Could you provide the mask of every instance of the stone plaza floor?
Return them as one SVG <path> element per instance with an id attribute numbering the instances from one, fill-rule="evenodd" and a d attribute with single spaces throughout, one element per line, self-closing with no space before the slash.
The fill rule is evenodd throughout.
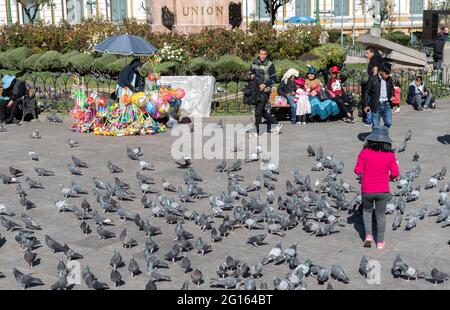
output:
<path id="1" fill-rule="evenodd" d="M 62 199 L 58 184 L 70 185 L 72 179 L 78 180 L 89 193 L 76 198 L 69 198 L 68 203 L 79 207 L 85 195 L 94 210 L 102 211 L 92 193 L 94 175 L 103 178 L 114 184 L 114 175 L 129 184 L 138 197 L 133 201 L 124 201 L 119 204 L 127 210 L 138 212 L 142 218 L 148 218 L 153 225 L 161 228 L 163 233 L 152 238 L 160 247 L 155 254 L 162 260 L 173 244 L 175 225 L 167 224 L 164 218 L 153 218 L 149 209 L 143 209 L 140 199 L 141 195 L 135 175 L 139 163 L 127 158 L 125 146 L 140 146 L 143 154 L 142 160 L 155 165 L 155 171 L 142 171 L 155 179 L 155 187 L 161 189 L 161 180 L 165 178 L 176 186 L 185 186 L 182 176 L 185 171 L 177 168 L 170 152 L 174 139 L 169 132 L 145 137 L 101 137 L 90 134 L 70 133 L 70 119 L 66 117 L 64 123 L 51 123 L 42 115 L 39 120 L 17 126 L 8 124 L 6 133 L 0 133 L 0 173 L 7 175 L 9 165 L 24 171 L 24 176 L 19 178 L 30 199 L 37 207 L 26 212 L 44 228 L 33 233 L 44 245 L 35 250 L 40 261 L 31 269 L 23 259 L 23 252 L 14 239 L 15 234 L 0 226 L 0 236 L 7 239 L 0 244 L 0 271 L 6 276 L 0 279 L 0 289 L 21 289 L 12 273 L 13 267 L 43 280 L 44 284 L 29 289 L 47 289 L 58 280 L 56 267 L 60 258 L 65 258 L 63 253 L 52 254 L 44 241 L 45 233 L 62 244 L 66 243 L 73 249 L 85 257 L 79 261 L 83 267 L 87 264 L 98 279 L 114 288 L 109 278 L 111 270 L 109 263 L 114 250 L 118 250 L 127 264 L 133 255 L 144 272 L 132 279 L 126 267 L 119 268 L 125 283 L 117 289 L 143 289 L 148 280 L 143 252 L 145 233 L 136 231 L 136 226 L 132 221 L 121 222 L 117 214 L 109 213 L 105 215 L 114 220 L 115 225 L 106 227 L 118 235 L 122 227 L 127 228 L 128 235 L 136 239 L 138 246 L 124 250 L 118 237 L 100 241 L 93 220 L 87 220 L 93 232 L 84 236 L 79 227 L 80 223 L 71 212 L 58 213 L 54 204 L 54 198 Z M 434 217 L 424 217 L 412 231 L 404 230 L 405 222 L 400 229 L 393 231 L 391 227 L 394 215 L 387 215 L 386 248 L 382 250 L 363 248 L 356 219 L 345 211 L 341 211 L 341 218 L 348 219 L 346 227 L 339 227 L 339 232 L 325 237 L 315 237 L 303 231 L 301 224 L 287 232 L 285 237 L 268 234 L 265 245 L 257 247 L 246 244 L 247 237 L 265 232 L 261 230 L 236 229 L 220 242 L 212 244 L 209 231 L 202 232 L 192 221 L 185 220 L 184 228 L 207 243 L 212 245 L 212 251 L 203 257 L 194 250 L 186 253 L 194 269 L 198 267 L 202 271 L 205 281 L 198 289 L 209 289 L 209 279 L 217 277 L 216 268 L 229 255 L 251 265 L 260 262 L 277 242 L 282 241 L 283 249 L 296 242 L 300 260 L 310 259 L 316 264 L 329 268 L 333 264 L 340 264 L 350 279 L 350 284 L 332 281 L 334 289 L 450 289 L 450 282 L 436 285 L 423 279 L 409 281 L 391 276 L 390 269 L 398 253 L 407 264 L 428 274 L 433 267 L 450 274 L 450 226 L 442 229 Z M 422 194 L 419 200 L 407 204 L 406 214 L 415 211 L 427 203 L 430 211 L 438 207 L 439 188 L 450 181 L 449 175 L 434 188 L 429 190 L 423 189 L 426 180 L 445 166 L 450 170 L 450 102 L 442 101 L 434 111 L 415 112 L 408 106 L 403 106 L 400 114 L 394 116 L 390 133 L 396 147 L 401 143 L 408 129 L 412 129 L 412 137 L 405 152 L 397 153 L 402 173 L 417 165 L 411 160 L 414 152 L 419 152 L 422 171 L 414 186 L 422 185 Z M 346 166 L 342 177 L 353 186 L 358 187 L 353 171 L 357 155 L 364 144 L 357 138 L 371 130 L 359 121 L 355 124 L 347 124 L 341 121 L 295 125 L 285 122 L 280 135 L 280 174 L 275 190 L 285 198 L 286 180 L 293 180 L 293 171 L 298 168 L 302 174 L 310 174 L 312 181 L 321 180 L 327 172 L 313 172 L 314 158 L 307 157 L 306 148 L 310 144 L 316 149 L 322 144 L 325 154 L 332 154 L 335 161 L 343 160 Z M 192 167 L 205 179 L 200 184 L 205 191 L 217 194 L 227 190 L 227 174 L 213 171 L 220 160 L 194 159 Z M 20 215 L 22 211 L 15 184 L 7 185 L 0 183 L 0 202 L 17 215 L 8 218 L 21 225 Z M 170 268 L 159 270 L 173 278 L 171 282 L 157 282 L 158 289 L 180 289 L 184 281 L 189 281 L 191 289 L 198 288 L 191 282 L 190 273 L 182 273 L 179 265 L 168 262 Z M 357 272 L 362 255 L 381 263 L 381 284 L 371 285 Z M 263 267 L 263 277 L 257 280 L 257 287 L 264 281 L 273 289 L 273 276 L 283 277 L 290 271 L 287 265 L 268 264 Z M 71 154 L 89 163 L 82 176 L 71 176 L 67 169 Z M 238 173 L 246 177 L 242 185 L 249 185 L 260 172 L 258 163 L 247 163 Z M 184 203 L 184 207 L 200 212 L 211 213 L 208 199 L 202 199 L 192 203 Z M 249 116 L 222 117 L 224 123 L 251 123 L 254 119 Z M 25 175 L 44 183 L 45 189 L 28 189 L 25 183 Z M 108 160 L 124 169 L 123 173 L 112 175 L 107 170 L 106 164 Z M 56 176 L 38 177 L 33 167 L 41 167 L 54 171 Z M 326 285 L 319 285 L 316 279 L 310 276 L 306 279 L 307 289 L 325 289 Z M 38 163 L 27 158 L 30 146 L 40 157 Z M 67 148 L 66 141 L 68 137 L 78 141 L 79 147 Z M 29 137 L 34 129 L 39 129 L 42 139 L 33 139 Z M 212 226 L 216 227 L 223 221 L 216 217 Z M 84 282 L 73 289 L 88 289 Z M 149 198 L 157 203 L 156 194 L 147 194 Z M 203 122 L 215 122 L 221 117 L 213 117 Z M 168 196 L 176 197 L 176 193 L 161 192 Z M 396 186 L 391 182 L 391 191 Z M 265 199 L 265 190 L 260 193 Z M 349 199 L 355 194 L 348 194 Z"/>

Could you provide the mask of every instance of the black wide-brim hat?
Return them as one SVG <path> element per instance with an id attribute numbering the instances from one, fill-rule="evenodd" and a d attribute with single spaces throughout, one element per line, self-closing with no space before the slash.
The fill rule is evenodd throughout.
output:
<path id="1" fill-rule="evenodd" d="M 377 127 L 373 128 L 372 133 L 365 138 L 366 142 L 367 141 L 379 142 L 388 143 L 392 145 L 393 141 L 392 140 L 389 136 L 389 132 L 388 128 L 383 126 L 384 127 Z"/>

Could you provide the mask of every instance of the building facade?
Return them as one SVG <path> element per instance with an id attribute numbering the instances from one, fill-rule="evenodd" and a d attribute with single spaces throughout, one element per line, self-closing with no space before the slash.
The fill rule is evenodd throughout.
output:
<path id="1" fill-rule="evenodd" d="M 163 5 L 170 7 L 174 5 L 175 19 L 183 17 L 183 13 L 204 7 L 207 13 L 209 7 L 216 8 L 216 0 L 149 0 L 52 0 L 50 4 L 43 6 L 38 13 L 38 19 L 50 24 L 65 21 L 75 24 L 86 18 L 95 17 L 113 21 L 119 21 L 124 18 L 134 18 L 145 23 L 149 16 L 147 12 L 152 12 L 152 22 L 159 26 L 161 25 L 161 9 Z M 353 31 L 358 32 L 364 31 L 371 27 L 373 23 L 372 13 L 368 10 L 374 0 L 292 0 L 278 10 L 277 15 L 276 28 L 287 27 L 283 19 L 295 16 L 305 16 L 316 17 L 316 2 L 318 6 L 321 25 L 327 28 L 344 29 L 345 32 Z M 389 23 L 391 28 L 402 30 L 406 32 L 420 30 L 423 22 L 423 11 L 429 8 L 431 2 L 438 3 L 442 0 L 387 0 L 392 7 L 392 17 Z M 264 0 L 234 0 L 234 2 L 241 2 L 243 20 L 242 27 L 246 28 L 250 22 L 255 20 L 264 21 L 270 21 L 270 14 L 265 10 Z M 25 24 L 29 22 L 21 6 L 17 0 L 0 0 L 0 24 L 17 23 Z M 214 21 L 203 20 L 199 26 L 214 25 Z M 224 24 L 224 17 L 229 15 L 224 15 L 216 18 L 221 18 L 220 25 Z M 231 1 L 220 1 L 222 5 Z M 166 5 L 165 3 L 174 3 Z"/>

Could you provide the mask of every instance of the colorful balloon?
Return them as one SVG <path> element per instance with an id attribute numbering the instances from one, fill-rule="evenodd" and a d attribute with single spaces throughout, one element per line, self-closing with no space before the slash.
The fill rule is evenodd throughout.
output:
<path id="1" fill-rule="evenodd" d="M 149 114 L 153 114 L 155 110 L 155 108 L 154 104 L 150 101 L 148 103 L 147 101 L 146 107 L 145 105 L 146 110 Z"/>

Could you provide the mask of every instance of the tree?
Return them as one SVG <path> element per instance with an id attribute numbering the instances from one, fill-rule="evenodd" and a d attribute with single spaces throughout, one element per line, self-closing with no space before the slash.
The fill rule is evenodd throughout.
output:
<path id="1" fill-rule="evenodd" d="M 375 1 L 378 1 L 380 4 L 380 25 L 382 25 L 387 22 L 393 23 L 395 21 L 396 17 L 394 11 L 395 5 L 393 1 L 385 0 L 365 0 L 361 0 L 361 5 L 371 14 L 374 19 L 376 18 L 375 3 Z"/>
<path id="2" fill-rule="evenodd" d="M 152 13 L 153 5 L 153 0 L 144 0 L 146 1 L 141 1 L 141 8 L 145 11 L 146 15 L 146 17 L 147 23 L 151 24 L 153 20 L 153 11 Z"/>
<path id="3" fill-rule="evenodd" d="M 25 14 L 28 18 L 30 23 L 34 24 L 35 21 L 37 16 L 38 11 L 45 5 L 47 4 L 51 4 L 53 2 L 50 0 L 17 0 L 17 1 L 22 7 Z"/>
<path id="4" fill-rule="evenodd" d="M 275 23 L 277 12 L 279 8 L 284 6 L 286 4 L 291 2 L 291 0 L 264 0 L 266 11 L 271 17 L 271 24 L 274 25 Z"/>

